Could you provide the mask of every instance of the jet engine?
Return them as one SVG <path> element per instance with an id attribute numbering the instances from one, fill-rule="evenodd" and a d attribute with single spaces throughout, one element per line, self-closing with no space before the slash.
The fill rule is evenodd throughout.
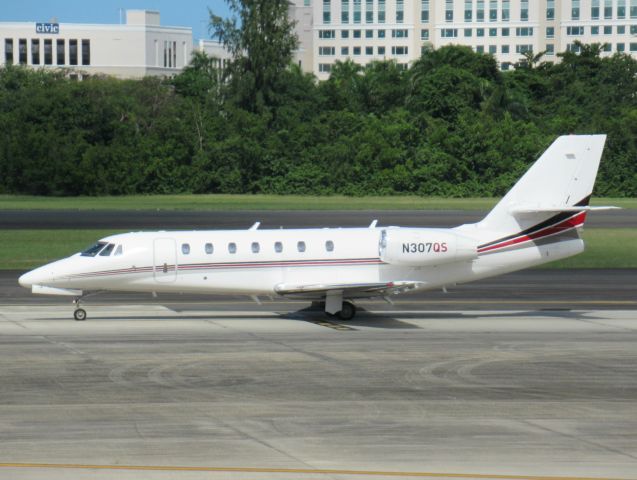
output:
<path id="1" fill-rule="evenodd" d="M 415 267 L 436 265 L 461 261 L 468 261 L 477 258 L 477 242 L 471 238 L 456 234 L 452 231 L 445 229 L 390 228 L 381 230 L 379 249 L 380 259 L 389 264 L 394 265 Z"/>

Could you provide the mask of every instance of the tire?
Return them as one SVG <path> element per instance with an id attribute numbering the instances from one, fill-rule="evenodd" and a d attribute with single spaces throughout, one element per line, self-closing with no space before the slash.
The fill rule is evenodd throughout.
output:
<path id="1" fill-rule="evenodd" d="M 85 320 L 87 315 L 85 310 L 81 308 L 79 308 L 74 311 L 74 317 L 76 321 L 83 321 Z"/>
<path id="2" fill-rule="evenodd" d="M 355 317 L 356 311 L 356 307 L 350 302 L 343 302 L 341 311 L 337 313 L 337 317 L 341 320 L 350 320 Z"/>

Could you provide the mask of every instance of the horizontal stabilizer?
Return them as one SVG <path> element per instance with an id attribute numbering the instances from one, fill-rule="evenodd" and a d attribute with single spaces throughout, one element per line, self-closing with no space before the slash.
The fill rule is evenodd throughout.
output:
<path id="1" fill-rule="evenodd" d="M 574 212 L 604 211 L 611 210 L 620 209 L 620 207 L 612 206 L 554 206 L 550 207 L 540 206 L 518 206 L 510 209 L 510 211 L 513 215 L 520 214 L 549 213 Z"/>

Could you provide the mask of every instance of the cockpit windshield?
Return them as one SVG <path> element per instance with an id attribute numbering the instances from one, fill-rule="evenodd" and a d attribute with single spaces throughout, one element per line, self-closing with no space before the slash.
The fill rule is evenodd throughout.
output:
<path id="1" fill-rule="evenodd" d="M 102 256 L 109 256 L 112 252 L 115 246 L 114 244 L 108 244 L 104 249 L 100 251 L 99 255 Z"/>
<path id="2" fill-rule="evenodd" d="M 94 257 L 108 244 L 105 242 L 97 242 L 97 243 L 93 245 L 85 250 L 81 252 L 81 256 Z"/>

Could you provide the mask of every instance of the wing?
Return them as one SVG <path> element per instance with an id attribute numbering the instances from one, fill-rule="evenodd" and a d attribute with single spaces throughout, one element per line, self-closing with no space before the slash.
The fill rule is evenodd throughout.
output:
<path id="1" fill-rule="evenodd" d="M 276 285 L 274 289 L 276 293 L 284 297 L 309 300 L 323 299 L 330 292 L 337 292 L 342 293 L 343 298 L 366 298 L 381 297 L 393 294 L 398 294 L 417 289 L 425 285 L 423 282 L 409 281 L 395 281 L 393 282 L 371 283 L 327 284 L 291 285 L 285 284 Z"/>

